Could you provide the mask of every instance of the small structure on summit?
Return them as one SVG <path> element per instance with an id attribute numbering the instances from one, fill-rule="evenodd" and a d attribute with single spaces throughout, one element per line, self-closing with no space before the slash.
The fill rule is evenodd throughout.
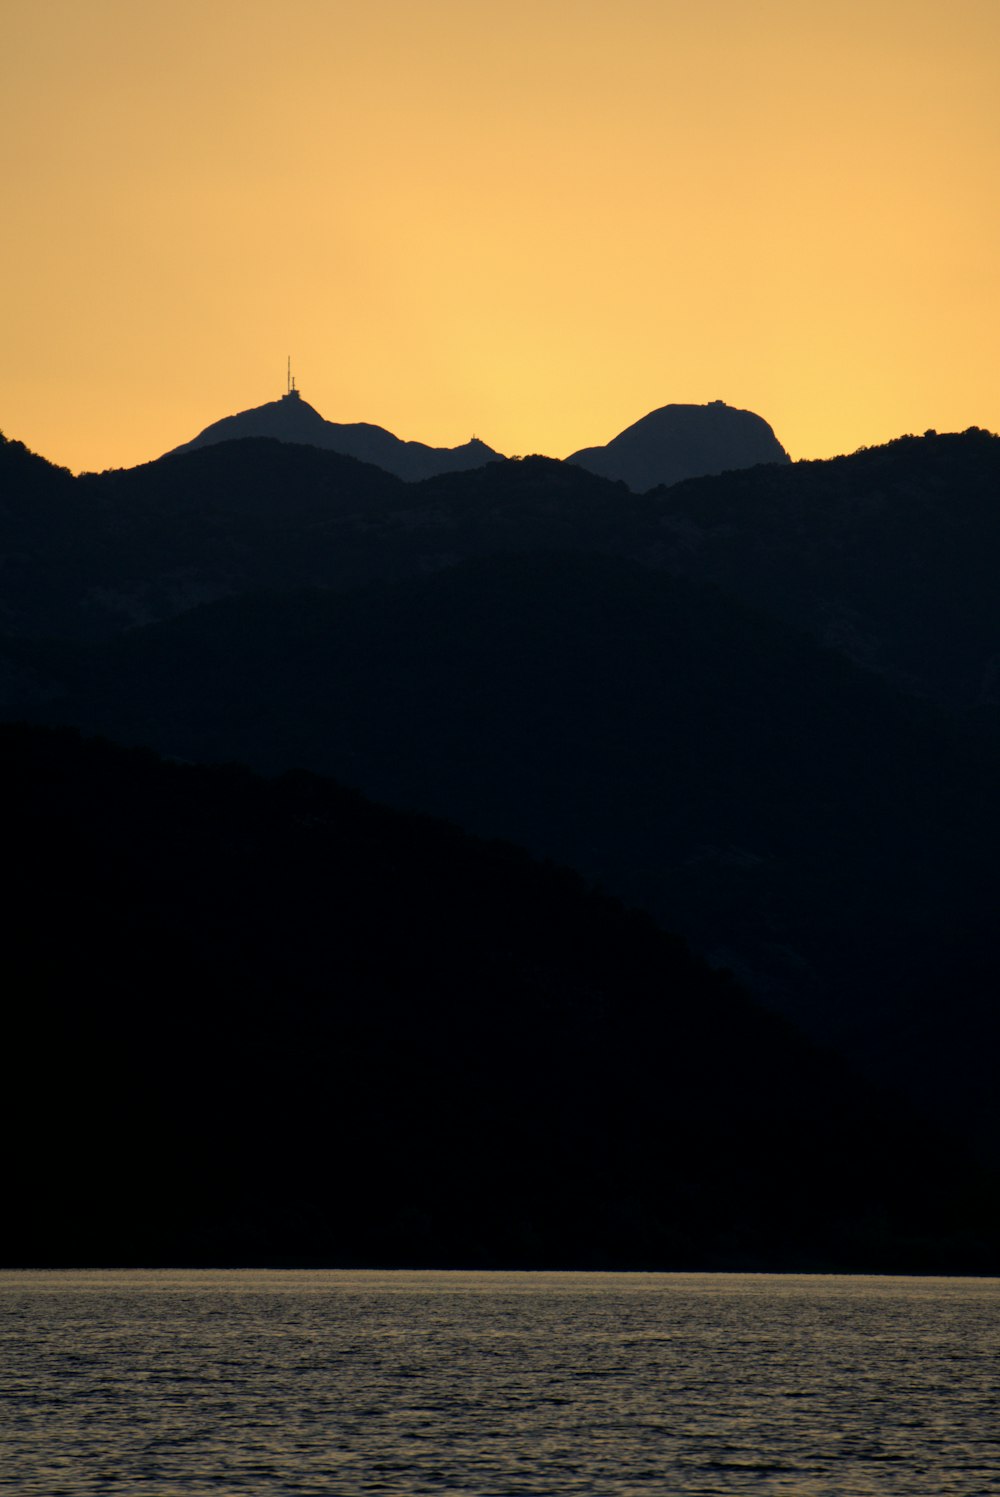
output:
<path id="1" fill-rule="evenodd" d="M 301 399 L 300 393 L 296 386 L 295 378 L 292 374 L 291 369 L 290 356 L 289 354 L 287 366 L 287 385 L 285 395 L 280 398 L 283 400 L 297 400 Z"/>

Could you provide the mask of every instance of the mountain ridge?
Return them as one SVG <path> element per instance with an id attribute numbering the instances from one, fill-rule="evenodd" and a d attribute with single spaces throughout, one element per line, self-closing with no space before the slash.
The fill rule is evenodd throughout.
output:
<path id="1" fill-rule="evenodd" d="M 1000 597 L 993 580 L 1000 562 L 1000 438 L 974 426 L 963 432 L 907 436 L 839 458 L 758 467 L 688 480 L 637 495 L 624 485 L 553 458 L 511 459 L 411 483 L 343 454 L 264 438 L 214 443 L 133 468 L 73 476 L 8 438 L 0 439 L 0 630 L 10 636 L 94 636 L 173 615 L 192 605 L 248 589 L 314 586 L 341 588 L 440 570 L 471 556 L 522 550 L 590 550 L 629 558 L 656 571 L 703 580 L 795 626 L 905 691 L 982 718 L 1000 713 Z"/>
<path id="2" fill-rule="evenodd" d="M 650 412 L 613 437 L 607 444 L 584 447 L 562 460 L 643 492 L 660 485 L 764 463 L 787 463 L 791 461 L 769 424 L 756 414 L 715 400 L 706 405 L 670 404 Z M 411 482 L 451 472 L 468 471 L 505 457 L 475 437 L 456 448 L 439 448 L 415 441 L 402 441 L 386 429 L 371 423 L 337 423 L 326 420 L 293 386 L 278 399 L 213 422 L 192 439 L 163 454 L 170 457 L 219 442 L 264 437 L 328 449 L 369 462 Z"/>
<path id="3" fill-rule="evenodd" d="M 194 438 L 170 450 L 165 456 L 179 455 L 219 442 L 261 437 L 329 449 L 373 464 L 407 481 L 478 467 L 488 462 L 502 460 L 503 456 L 475 437 L 456 448 L 437 448 L 421 442 L 402 440 L 384 428 L 372 423 L 335 423 L 327 420 L 293 388 L 276 400 L 211 423 Z"/>
<path id="4" fill-rule="evenodd" d="M 606 445 L 583 448 L 564 459 L 604 477 L 625 482 L 634 492 L 646 492 L 661 485 L 671 485 L 689 478 L 708 476 L 769 463 L 788 464 L 791 460 L 767 422 L 753 412 L 728 406 L 723 400 L 714 400 L 706 405 L 670 404 L 652 411 L 616 435 Z"/>

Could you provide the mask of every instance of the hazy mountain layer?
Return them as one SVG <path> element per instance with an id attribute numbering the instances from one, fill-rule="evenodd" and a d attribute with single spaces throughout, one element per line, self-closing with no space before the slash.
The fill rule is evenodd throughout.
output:
<path id="1" fill-rule="evenodd" d="M 215 443 L 262 437 L 331 450 L 375 465 L 405 480 L 426 478 L 441 473 L 471 469 L 503 457 L 477 438 L 455 448 L 435 448 L 416 441 L 403 441 L 380 426 L 367 423 L 344 424 L 327 421 L 294 390 L 279 399 L 212 423 L 192 440 L 172 450 L 179 454 Z"/>
<path id="2" fill-rule="evenodd" d="M 64 734 L 0 728 L 6 858 L 15 870 L 3 955 L 7 1073 L 0 1106 L 8 1150 L 2 1259 L 6 1264 L 303 1264 L 995 1271 L 1000 1243 L 993 1182 L 956 1147 L 765 1013 L 645 920 L 588 891 L 574 875 L 535 864 L 510 846 L 477 844 L 450 827 L 390 814 L 309 775 L 263 783 L 236 769 L 183 768 Z"/>
<path id="3" fill-rule="evenodd" d="M 52 721 L 67 721 L 189 760 L 240 760 L 271 773 L 295 765 L 330 774 L 392 804 L 447 815 L 480 834 L 504 836 L 573 866 L 682 932 L 713 960 L 731 966 L 771 1001 L 821 1032 L 910 1071 L 925 1100 L 961 1115 L 967 1131 L 1000 1140 L 992 1074 L 997 1014 L 983 999 L 982 976 L 962 972 L 957 953 L 985 940 L 994 919 L 995 847 L 1000 834 L 1000 791 L 992 755 L 953 740 L 937 715 L 783 626 L 717 593 L 609 557 L 539 554 L 488 558 L 420 579 L 340 595 L 324 590 L 229 599 L 80 652 L 7 647 L 6 659 L 44 675 L 47 690 L 19 710 Z M 904 1064 L 898 1045 L 911 1043 L 908 1003 L 934 965 L 950 968 L 949 1011 L 976 1040 L 971 1061 L 928 1090 L 924 1056 L 928 1042 L 939 1063 L 950 1047 L 947 1035 L 926 1033 Z"/>
<path id="4" fill-rule="evenodd" d="M 972 429 L 965 434 L 911 438 L 828 462 L 765 467 L 696 480 L 638 497 L 620 485 L 545 458 L 507 461 L 413 485 L 334 453 L 264 441 L 219 444 L 132 470 L 73 478 L 12 442 L 0 443 L 0 631 L 21 635 L 95 635 L 173 615 L 196 604 L 251 589 L 314 585 L 343 588 L 369 580 L 424 575 L 473 556 L 538 549 L 598 551 L 711 583 L 798 627 L 903 689 L 986 719 L 1000 714 L 1000 505 L 1000 438 Z"/>
<path id="5" fill-rule="evenodd" d="M 777 440 L 771 427 L 755 413 L 728 407 L 723 401 L 714 401 L 706 406 L 671 404 L 646 415 L 603 446 L 584 448 L 565 459 L 609 479 L 624 481 L 633 491 L 644 492 L 659 485 L 669 485 L 686 479 L 764 464 L 787 464 L 791 459 Z"/>

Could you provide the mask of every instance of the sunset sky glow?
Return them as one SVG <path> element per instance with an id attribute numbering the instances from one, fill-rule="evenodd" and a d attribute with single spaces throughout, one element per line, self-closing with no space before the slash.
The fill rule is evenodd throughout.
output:
<path id="1" fill-rule="evenodd" d="M 186 440 L 211 421 L 282 394 L 289 352 L 304 396 L 331 421 L 375 421 L 403 437 L 452 446 L 475 434 L 506 453 L 565 453 L 607 439 L 657 405 L 722 399 L 765 416 L 794 458 L 828 456 L 922 429 L 1000 428 L 1000 4 L 995 0 L 688 0 L 268 0 L 5 0 L 0 76 L 0 145 L 5 201 L 0 429 L 72 469 L 134 465 Z"/>

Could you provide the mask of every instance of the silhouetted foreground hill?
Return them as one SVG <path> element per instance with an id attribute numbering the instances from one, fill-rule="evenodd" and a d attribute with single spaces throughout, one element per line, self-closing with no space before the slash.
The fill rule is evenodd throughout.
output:
<path id="1" fill-rule="evenodd" d="M 613 480 L 623 480 L 635 492 L 644 492 L 659 485 L 670 485 L 689 478 L 718 474 L 761 464 L 788 464 L 790 460 L 768 423 L 752 412 L 731 408 L 720 399 L 704 406 L 671 404 L 646 415 L 603 446 L 584 448 L 570 455 L 566 461 Z"/>
<path id="2" fill-rule="evenodd" d="M 991 1182 L 962 1155 L 753 1004 L 651 923 L 506 845 L 475 843 L 450 826 L 384 812 L 329 782 L 298 773 L 267 784 L 236 768 L 180 767 L 67 733 L 0 728 L 6 866 L 17 873 L 5 908 L 4 1261 L 8 1263 L 285 1263 L 996 1270 L 999 1238 Z"/>
<path id="3" fill-rule="evenodd" d="M 172 450 L 170 455 L 188 452 L 208 445 L 251 438 L 272 438 L 286 443 L 305 444 L 343 454 L 378 466 L 404 480 L 422 479 L 442 473 L 476 468 L 503 457 L 477 438 L 455 448 L 434 448 L 416 441 L 403 441 L 379 426 L 368 423 L 351 424 L 328 422 L 294 390 L 279 399 L 212 423 L 190 441 Z"/>

